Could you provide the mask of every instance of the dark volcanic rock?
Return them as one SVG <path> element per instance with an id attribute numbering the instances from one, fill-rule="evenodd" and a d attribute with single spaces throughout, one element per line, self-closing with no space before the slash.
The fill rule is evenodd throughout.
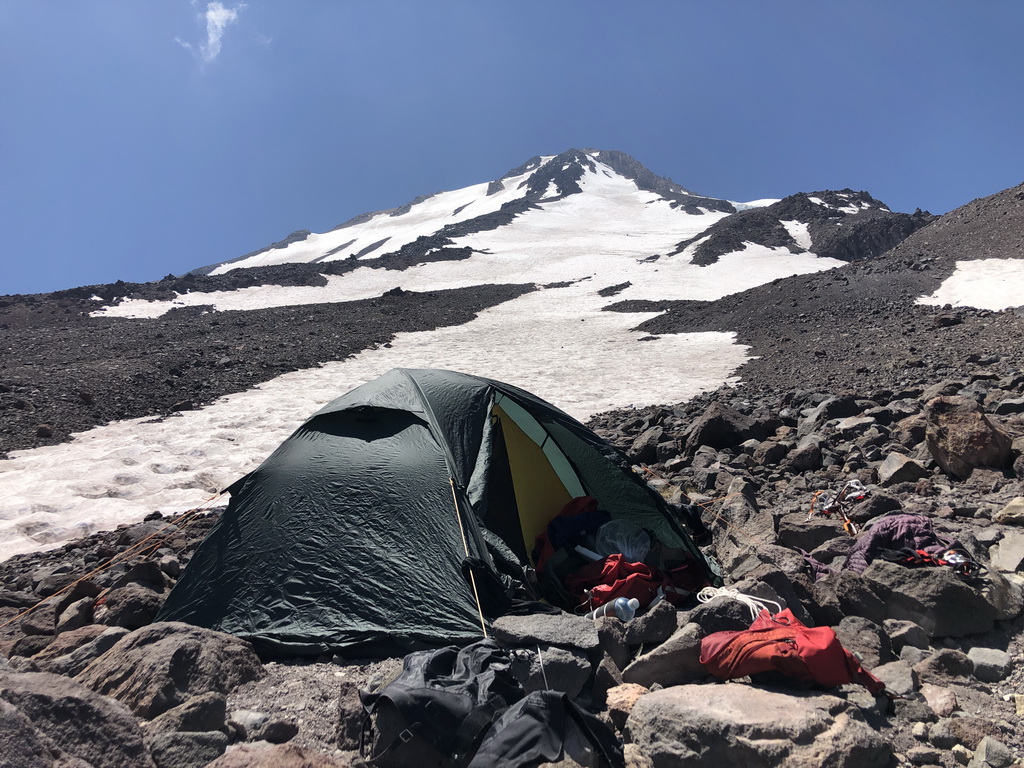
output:
<path id="1" fill-rule="evenodd" d="M 957 577 L 951 570 L 943 568 L 910 569 L 884 561 L 874 561 L 862 576 L 876 587 L 886 606 L 886 618 L 915 621 L 933 637 L 956 637 L 988 631 L 993 627 L 996 611 L 981 592 Z"/>
<path id="2" fill-rule="evenodd" d="M 1012 438 L 988 418 L 975 400 L 959 396 L 942 396 L 929 401 L 926 406 L 926 444 L 930 453 L 942 469 L 960 479 L 967 479 L 976 467 L 1004 468 L 1010 463 Z"/>
<path id="3" fill-rule="evenodd" d="M 812 242 L 812 249 L 818 256 L 847 261 L 869 258 L 882 254 L 934 219 L 930 214 L 918 212 L 912 215 L 891 212 L 881 203 L 866 193 L 847 189 L 836 192 L 799 193 L 765 207 L 742 211 L 719 221 L 692 239 L 679 243 L 672 254 L 679 254 L 691 243 L 702 240 L 693 253 L 693 264 L 706 265 L 716 262 L 721 255 L 743 249 L 746 242 L 798 252 L 806 250 L 783 223 L 795 221 L 806 225 Z"/>
<path id="4" fill-rule="evenodd" d="M 227 693 L 242 683 L 257 679 L 263 675 L 261 664 L 248 643 L 228 635 L 184 624 L 171 622 L 154 624 L 130 633 L 77 676 L 79 681 L 99 692 L 122 701 L 141 717 L 152 718 L 198 695 L 211 692 Z"/>
<path id="5" fill-rule="evenodd" d="M 12 706 L 37 728 L 41 735 L 36 743 L 48 744 L 66 756 L 77 758 L 98 768 L 129 766 L 150 767 L 154 765 L 145 749 L 141 730 L 127 708 L 117 702 L 93 692 L 80 684 L 61 676 L 44 673 L 29 673 L 17 674 L 0 672 L 0 699 Z M 18 718 L 18 724 L 23 727 L 25 720 Z"/>

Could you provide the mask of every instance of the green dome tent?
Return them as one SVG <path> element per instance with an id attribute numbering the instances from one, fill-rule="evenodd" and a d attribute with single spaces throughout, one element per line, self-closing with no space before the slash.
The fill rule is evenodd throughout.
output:
<path id="1" fill-rule="evenodd" d="M 632 520 L 652 533 L 665 545 L 686 550 L 713 580 L 710 567 L 659 496 L 633 473 L 626 458 L 573 418 L 526 391 L 495 381 L 451 371 L 395 369 L 335 400 L 308 419 L 255 470 L 230 486 L 230 505 L 194 555 L 157 617 L 158 621 L 182 621 L 244 637 L 266 652 L 308 654 L 336 651 L 349 655 L 379 655 L 479 639 L 484 625 L 503 611 L 494 589 L 528 561 L 535 538 L 574 496 L 595 496 L 614 519 Z"/>

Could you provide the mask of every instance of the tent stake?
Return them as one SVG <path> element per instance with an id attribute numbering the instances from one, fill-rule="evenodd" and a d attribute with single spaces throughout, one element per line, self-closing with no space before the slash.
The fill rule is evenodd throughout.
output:
<path id="1" fill-rule="evenodd" d="M 454 482 L 454 478 L 450 476 L 450 486 L 453 498 L 453 502 L 466 557 L 468 559 L 470 555 L 466 536 L 457 499 Z M 484 617 L 473 570 L 470 565 L 469 574 L 472 588 L 478 611 L 483 637 L 488 638 Z"/>

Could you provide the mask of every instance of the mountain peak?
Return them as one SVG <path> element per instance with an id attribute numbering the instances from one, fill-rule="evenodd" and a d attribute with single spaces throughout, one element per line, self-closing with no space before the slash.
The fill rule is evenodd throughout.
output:
<path id="1" fill-rule="evenodd" d="M 629 154 L 620 151 L 591 148 L 580 149 L 572 148 L 552 156 L 536 156 L 505 174 L 498 182 L 492 182 L 489 193 L 504 188 L 504 182 L 527 175 L 527 197 L 535 202 L 542 199 L 551 202 L 583 191 L 580 183 L 585 174 L 599 174 L 599 165 L 604 166 L 604 170 L 634 183 L 639 190 L 653 193 L 669 201 L 673 206 L 691 214 L 698 214 L 700 210 L 733 213 L 736 208 L 727 201 L 698 195 L 671 180 L 655 174 Z"/>

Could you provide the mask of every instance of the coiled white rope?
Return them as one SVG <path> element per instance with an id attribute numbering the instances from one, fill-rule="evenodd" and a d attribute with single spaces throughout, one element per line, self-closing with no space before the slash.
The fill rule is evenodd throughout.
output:
<path id="1" fill-rule="evenodd" d="M 697 600 L 702 603 L 708 602 L 718 597 L 724 597 L 734 599 L 746 605 L 750 611 L 752 620 L 756 620 L 762 610 L 767 610 L 773 615 L 782 611 L 781 603 L 764 598 L 759 598 L 744 594 L 737 590 L 725 587 L 718 588 L 712 587 L 704 587 L 697 595 Z M 770 610 L 768 604 L 775 605 L 775 611 Z"/>

